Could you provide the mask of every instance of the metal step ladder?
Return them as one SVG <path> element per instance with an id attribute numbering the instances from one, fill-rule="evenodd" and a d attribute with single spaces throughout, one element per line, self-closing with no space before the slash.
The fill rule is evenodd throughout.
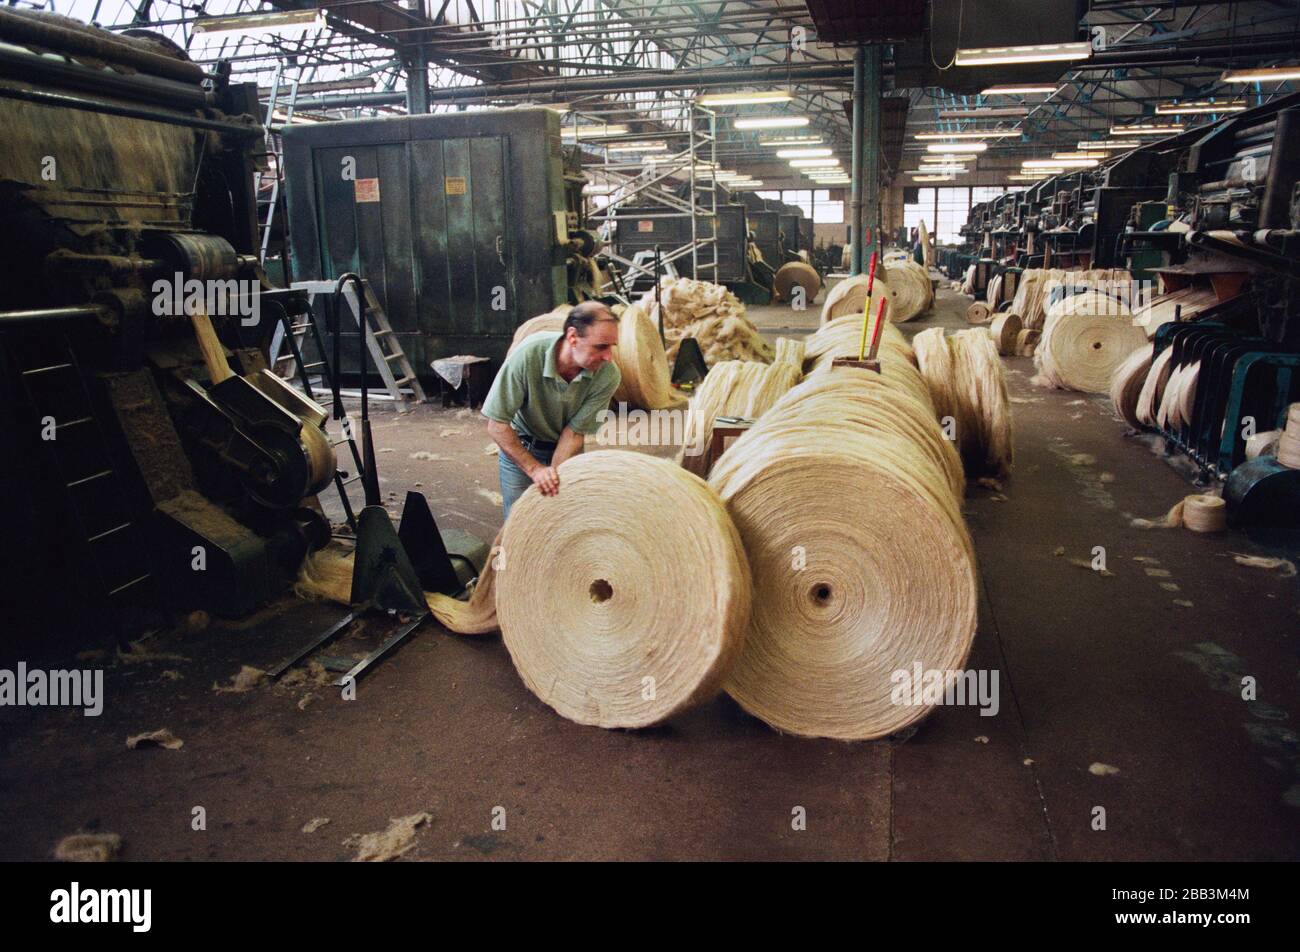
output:
<path id="1" fill-rule="evenodd" d="M 349 283 L 342 290 L 342 295 L 353 315 L 359 331 L 364 320 L 369 330 L 365 337 L 371 358 L 393 400 L 397 412 L 407 412 L 427 399 L 422 386 L 368 281 L 363 280 L 364 301 L 358 301 L 354 286 Z M 336 281 L 299 281 L 292 284 L 293 288 L 306 290 L 311 302 L 318 294 L 332 294 L 339 290 Z"/>
<path id="2" fill-rule="evenodd" d="M 67 504 L 68 526 L 75 537 L 76 559 L 86 570 L 77 573 L 91 593 L 100 597 L 114 619 L 120 623 L 124 607 L 145 590 L 152 574 L 148 561 L 149 540 L 142 526 L 134 520 L 121 479 L 114 467 L 112 455 L 94 411 L 94 405 L 66 333 L 45 335 L 46 347 L 40 347 L 32 367 L 12 349 L 22 387 L 38 426 L 49 426 L 52 438 L 42 440 Z"/>
<path id="3" fill-rule="evenodd" d="M 264 178 L 269 173 L 258 171 L 256 190 L 260 226 L 259 245 L 259 262 L 265 264 L 273 223 L 280 203 L 284 180 L 283 165 L 283 153 L 279 132 L 273 130 L 274 115 L 286 84 L 289 90 L 287 101 L 284 105 L 286 115 L 284 126 L 292 122 L 300 81 L 304 66 L 299 64 L 296 74 L 290 79 L 285 78 L 286 63 L 281 59 L 277 64 L 272 80 L 264 128 L 265 157 L 274 160 L 274 171 L 269 198 L 262 199 L 261 194 Z"/>

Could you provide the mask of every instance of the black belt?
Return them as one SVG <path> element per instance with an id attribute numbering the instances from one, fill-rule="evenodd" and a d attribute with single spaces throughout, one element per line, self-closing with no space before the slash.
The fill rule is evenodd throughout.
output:
<path id="1" fill-rule="evenodd" d="M 531 450 L 536 449 L 544 451 L 554 451 L 557 445 L 555 442 L 544 441 L 526 434 L 516 432 L 517 436 L 524 447 Z"/>

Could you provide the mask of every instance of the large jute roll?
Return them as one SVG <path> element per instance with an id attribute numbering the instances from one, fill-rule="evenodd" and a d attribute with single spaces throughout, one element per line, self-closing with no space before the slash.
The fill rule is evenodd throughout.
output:
<path id="1" fill-rule="evenodd" d="M 1289 405 L 1285 426 L 1277 446 L 1276 457 L 1278 462 L 1290 468 L 1300 469 L 1300 402 Z"/>
<path id="2" fill-rule="evenodd" d="M 1148 344 L 1131 353 L 1117 368 L 1112 378 L 1110 389 L 1111 399 L 1117 413 L 1132 427 L 1140 428 L 1142 423 L 1138 416 L 1138 401 L 1153 359 L 1154 345 Z"/>
<path id="3" fill-rule="evenodd" d="M 887 285 L 891 290 L 891 300 L 886 312 L 889 319 L 896 323 L 911 321 L 929 309 L 933 299 L 933 289 L 927 271 L 914 261 L 905 260 L 887 263 L 883 269 Z M 882 276 L 878 271 L 877 280 Z"/>
<path id="4" fill-rule="evenodd" d="M 1015 353 L 1019 356 L 1032 357 L 1037 349 L 1041 335 L 1040 330 L 1029 328 L 1024 328 L 1017 335 Z"/>
<path id="5" fill-rule="evenodd" d="M 1123 269 L 1096 269 L 1080 271 L 1070 271 L 1058 269 L 1027 269 L 1021 275 L 1009 310 L 1020 315 L 1025 328 L 1042 329 L 1052 295 L 1073 289 L 1100 289 L 1126 301 L 1131 298 L 1131 274 Z"/>
<path id="6" fill-rule="evenodd" d="M 820 323 L 824 325 L 837 318 L 852 315 L 862 316 L 866 304 L 868 277 L 865 273 L 842 280 L 830 289 L 823 304 Z M 872 288 L 870 312 L 874 320 L 881 300 L 888 300 L 887 317 L 891 318 L 896 309 L 895 304 L 896 294 L 892 292 L 884 275 L 879 270 Z"/>
<path id="7" fill-rule="evenodd" d="M 986 302 L 975 301 L 968 308 L 965 316 L 968 323 L 975 325 L 983 325 L 988 324 L 991 318 L 992 312 L 990 308 Z"/>
<path id="8" fill-rule="evenodd" d="M 1147 336 L 1132 325 L 1129 313 L 1123 303 L 1099 291 L 1090 290 L 1066 298 L 1051 307 L 1048 312 L 1041 341 L 1035 355 L 1035 364 L 1040 374 L 1058 388 L 1094 393 L 1107 393 L 1116 370 L 1130 354 L 1144 346 Z"/>
<path id="9" fill-rule="evenodd" d="M 621 373 L 620 385 L 613 398 L 647 410 L 675 408 L 685 405 L 686 400 L 671 384 L 671 375 L 667 357 L 655 323 L 651 322 L 643 309 L 632 307 L 625 310 L 619 321 L 619 341 L 614 354 L 614 360 Z M 572 305 L 563 305 L 551 311 L 528 320 L 516 329 L 509 352 L 513 352 L 524 339 L 538 332 L 560 331 Z"/>
<path id="10" fill-rule="evenodd" d="M 927 399 L 915 399 L 897 381 L 915 370 L 906 359 L 885 363 L 880 374 L 853 368 L 822 368 L 788 393 L 721 457 L 711 477 L 744 541 L 754 578 L 754 604 L 744 649 L 725 686 L 743 708 L 779 730 L 805 736 L 863 740 L 888 735 L 919 719 L 929 710 L 921 697 L 899 689 L 900 672 L 960 670 L 968 654 L 976 623 L 974 557 L 951 482 L 935 459 L 944 454 L 957 463 L 952 447 L 940 434 Z"/>
<path id="11" fill-rule="evenodd" d="M 801 288 L 803 292 L 803 300 L 805 304 L 811 303 L 821 289 L 821 277 L 814 267 L 804 262 L 786 262 L 777 270 L 773 280 L 774 289 L 779 300 L 784 301 L 792 301 L 795 287 Z"/>
<path id="12" fill-rule="evenodd" d="M 994 317 L 989 327 L 989 333 L 1000 355 L 1014 355 L 1016 351 L 1016 344 L 1018 336 L 1022 328 L 1020 316 L 1006 311 Z"/>
<path id="13" fill-rule="evenodd" d="M 837 318 L 826 324 L 805 340 L 804 372 L 809 373 L 823 366 L 829 366 L 835 357 L 858 357 L 862 343 L 863 319 L 861 313 Z M 901 332 L 890 322 L 886 321 L 882 328 L 877 356 L 883 361 L 899 360 L 913 364 L 915 358 Z M 875 317 L 867 331 L 873 331 Z"/>
<path id="14" fill-rule="evenodd" d="M 1002 364 L 991 339 L 984 330 L 972 328 L 946 338 L 942 328 L 932 328 L 915 336 L 913 343 L 919 368 L 930 390 L 939 421 L 950 415 L 955 424 L 957 442 L 968 472 L 974 475 L 989 474 L 1000 478 L 1009 475 L 1013 464 L 1013 446 L 1010 405 Z"/>
<path id="15" fill-rule="evenodd" d="M 773 405 L 777 399 L 798 383 L 802 375 L 800 367 L 789 362 L 777 361 L 770 365 L 745 361 L 724 361 L 713 366 L 691 403 L 684 429 L 683 448 L 679 457 L 680 464 L 689 471 L 703 477 L 707 475 L 708 449 L 717 416 L 735 416 L 756 420 Z"/>
<path id="16" fill-rule="evenodd" d="M 560 466 L 561 492 L 549 498 L 530 487 L 514 506 L 500 538 L 505 561 L 496 577 L 496 607 L 503 638 L 523 682 L 542 700 L 571 721 L 605 727 L 640 727 L 654 724 L 716 694 L 743 645 L 753 594 L 746 555 L 736 530 L 713 491 L 701 480 L 667 460 L 630 452 L 600 451 L 576 456 Z"/>

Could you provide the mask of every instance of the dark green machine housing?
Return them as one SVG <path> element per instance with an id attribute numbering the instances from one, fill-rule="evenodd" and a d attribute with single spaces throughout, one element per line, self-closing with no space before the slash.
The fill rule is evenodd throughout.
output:
<path id="1" fill-rule="evenodd" d="M 567 297 L 563 242 L 568 240 L 559 114 L 549 109 L 531 108 L 444 115 L 416 115 L 290 126 L 284 130 L 285 169 L 294 280 L 328 280 L 353 270 L 370 281 L 406 353 L 419 374 L 431 376 L 430 361 L 455 354 L 472 354 L 502 360 L 517 325 L 562 303 Z M 344 372 L 355 368 L 355 330 L 343 333 Z"/>

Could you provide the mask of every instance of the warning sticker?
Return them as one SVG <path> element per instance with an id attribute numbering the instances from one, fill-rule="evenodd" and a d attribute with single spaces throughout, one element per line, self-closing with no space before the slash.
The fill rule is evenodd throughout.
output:
<path id="1" fill-rule="evenodd" d="M 640 220 L 638 223 L 638 232 L 653 232 L 654 228 L 654 224 L 653 220 Z"/>
<path id="2" fill-rule="evenodd" d="M 355 202 L 360 203 L 376 203 L 380 202 L 379 178 L 355 179 Z"/>
<path id="3" fill-rule="evenodd" d="M 457 177 L 447 176 L 445 179 L 445 194 L 450 195 L 465 195 L 467 191 L 467 179 L 464 177 Z"/>

